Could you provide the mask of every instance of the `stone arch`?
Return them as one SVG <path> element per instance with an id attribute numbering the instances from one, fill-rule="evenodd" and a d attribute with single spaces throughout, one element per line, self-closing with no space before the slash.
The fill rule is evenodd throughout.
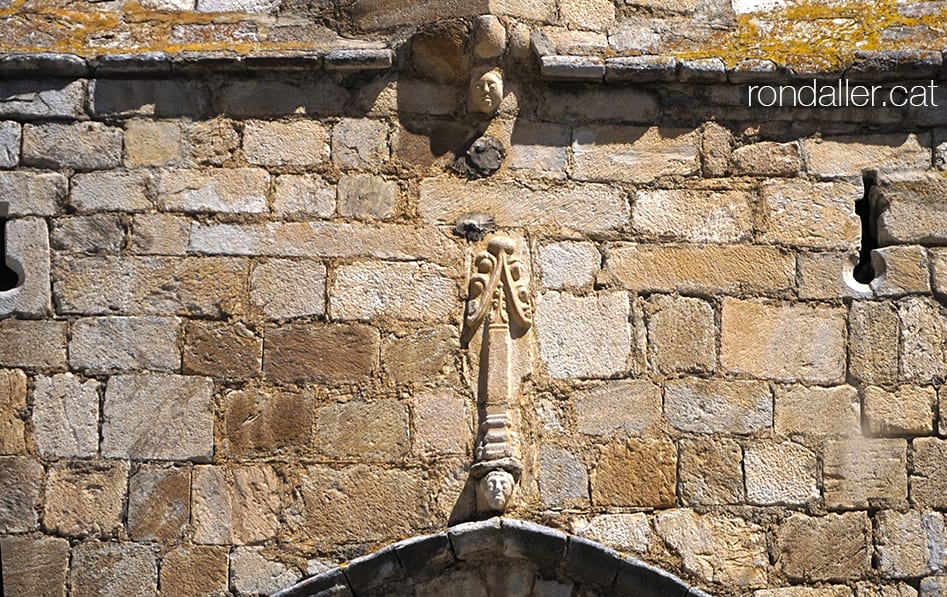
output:
<path id="1" fill-rule="evenodd" d="M 441 533 L 416 537 L 394 544 L 325 573 L 304 580 L 278 593 L 273 597 L 384 596 L 422 595 L 499 597 L 509 595 L 556 595 L 660 597 L 709 597 L 706 593 L 690 587 L 677 577 L 632 558 L 628 558 L 603 545 L 544 526 L 516 519 L 494 518 L 485 521 L 459 524 Z"/>

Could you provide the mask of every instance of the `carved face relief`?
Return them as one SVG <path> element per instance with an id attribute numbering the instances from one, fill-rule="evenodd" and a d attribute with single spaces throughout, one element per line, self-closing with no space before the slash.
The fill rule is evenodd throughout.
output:
<path id="1" fill-rule="evenodd" d="M 483 501 L 490 509 L 497 511 L 504 511 L 510 499 L 515 483 L 513 475 L 506 471 L 502 470 L 493 470 L 480 480 L 479 487 Z"/>
<path id="2" fill-rule="evenodd" d="M 479 78 L 474 79 L 471 83 L 470 94 L 470 102 L 473 108 L 480 112 L 488 114 L 493 114 L 498 108 L 503 96 L 503 86 L 502 73 L 498 68 L 484 72 Z"/>

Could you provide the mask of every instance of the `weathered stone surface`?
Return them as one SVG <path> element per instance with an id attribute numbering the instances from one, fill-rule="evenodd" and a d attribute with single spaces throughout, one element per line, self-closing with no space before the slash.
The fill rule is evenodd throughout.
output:
<path id="1" fill-rule="evenodd" d="M 847 385 L 828 388 L 816 386 L 807 387 L 802 385 L 777 385 L 775 391 L 774 427 L 777 434 L 800 434 L 816 436 L 844 435 L 853 436 L 861 433 L 860 414 L 860 402 L 856 388 Z"/>
<path id="2" fill-rule="evenodd" d="M 578 123 L 592 121 L 626 123 L 651 123 L 655 121 L 660 110 L 656 96 L 642 90 L 632 88 L 609 90 L 593 88 L 584 89 L 546 89 L 540 104 L 538 114 L 541 119 L 556 122 Z M 622 135 L 620 139 L 636 139 L 640 134 Z"/>
<path id="3" fill-rule="evenodd" d="M 863 192 L 860 186 L 846 182 L 809 183 L 804 181 L 770 181 L 762 186 L 762 212 L 764 219 L 762 241 L 798 247 L 852 249 L 858 246 L 861 233 L 861 223 L 854 210 L 855 201 L 862 199 Z"/>
<path id="4" fill-rule="evenodd" d="M 186 253 L 189 240 L 190 221 L 188 218 L 164 214 L 139 214 L 134 217 L 131 229 L 130 249 L 134 254 L 151 255 L 175 255 L 182 256 Z"/>
<path id="5" fill-rule="evenodd" d="M 587 471 L 585 465 L 572 453 L 565 449 L 552 446 L 541 446 L 539 453 L 540 470 L 539 475 L 539 492 L 542 505 L 547 508 L 576 506 L 580 507 L 587 506 L 589 498 L 588 489 L 589 484 Z"/>
<path id="6" fill-rule="evenodd" d="M 900 386 L 893 392 L 877 386 L 869 386 L 864 389 L 864 416 L 871 432 L 877 434 L 899 435 L 903 434 L 918 435 L 929 434 L 933 431 L 934 407 L 937 399 L 934 387 Z"/>
<path id="7" fill-rule="evenodd" d="M 331 139 L 332 145 L 332 159 L 334 164 L 341 168 L 363 168 L 376 167 L 389 159 L 390 154 L 388 144 L 388 128 L 385 122 L 365 119 L 343 119 L 333 127 Z"/>
<path id="8" fill-rule="evenodd" d="M 942 597 L 947 591 L 947 576 L 934 576 L 921 579 L 919 597 Z"/>
<path id="9" fill-rule="evenodd" d="M 9 533 L 20 533 L 34 530 L 38 524 L 38 514 L 43 483 L 44 469 L 39 462 L 30 458 L 17 456 L 0 456 L 0 470 L 5 471 L 0 477 L 0 532 Z"/>
<path id="10" fill-rule="evenodd" d="M 700 153 L 702 172 L 705 177 L 721 177 L 726 175 L 730 168 L 730 161 L 732 154 L 733 139 L 729 130 L 715 122 L 708 122 L 702 127 Z"/>
<path id="11" fill-rule="evenodd" d="M 189 151 L 189 158 L 198 164 L 219 166 L 230 160 L 240 143 L 240 137 L 231 121 L 221 118 L 197 121 L 186 127 L 185 138 Z"/>
<path id="12" fill-rule="evenodd" d="M 154 117 L 173 117 L 186 116 L 198 119 L 207 112 L 208 94 L 203 82 L 184 79 L 138 79 L 98 78 L 91 83 L 89 93 L 91 111 L 96 114 L 123 117 L 135 116 Z"/>
<path id="13" fill-rule="evenodd" d="M 24 421 L 22 417 L 27 407 L 27 378 L 23 371 L 14 369 L 0 369 L 0 455 L 19 454 L 24 454 L 26 450 Z"/>
<path id="14" fill-rule="evenodd" d="M 323 125 L 309 119 L 289 122 L 249 121 L 244 124 L 243 149 L 247 161 L 252 164 L 267 166 L 312 166 L 320 164 L 328 159 L 328 134 Z"/>
<path id="15" fill-rule="evenodd" d="M 947 228 L 944 224 L 944 213 L 947 207 L 944 194 L 947 186 L 941 176 L 931 177 L 913 180 L 884 183 L 873 187 L 870 199 L 877 212 L 877 230 L 878 240 L 881 245 L 900 244 L 943 244 L 947 239 Z"/>
<path id="16" fill-rule="evenodd" d="M 677 451 L 675 445 L 667 439 L 631 439 L 626 441 L 614 441 L 603 448 L 598 462 L 593 470 L 591 479 L 592 501 L 594 506 L 619 506 L 664 507 L 673 506 L 675 502 L 675 488 L 677 476 Z"/>
<path id="17" fill-rule="evenodd" d="M 96 380 L 81 381 L 70 372 L 49 377 L 37 376 L 35 380 L 32 415 L 33 435 L 39 454 L 48 457 L 95 457 L 98 447 L 99 384 Z"/>
<path id="18" fill-rule="evenodd" d="M 247 262 L 242 259 L 222 258 L 104 257 L 65 257 L 54 262 L 53 288 L 58 299 L 57 308 L 62 313 L 135 315 L 144 314 L 168 315 L 173 314 L 212 317 L 243 311 L 247 280 Z"/>
<path id="19" fill-rule="evenodd" d="M 786 304 L 774 306 L 753 301 L 729 299 L 723 300 L 720 364 L 731 373 L 744 373 L 758 377 L 790 381 L 806 381 L 823 384 L 836 384 L 844 381 L 845 369 L 844 351 L 846 336 L 844 311 L 836 308 L 799 306 Z"/>
<path id="20" fill-rule="evenodd" d="M 763 505 L 782 504 L 804 504 L 818 499 L 820 494 L 817 477 L 817 463 L 816 454 L 802 446 L 791 442 L 780 443 L 758 443 L 747 448 L 744 457 L 747 497 L 750 503 Z"/>
<path id="21" fill-rule="evenodd" d="M 577 0 L 565 0 L 558 3 L 559 9 L 559 16 L 564 25 L 586 30 L 603 30 L 614 22 L 615 16 L 615 7 L 612 3 L 605 0 L 595 0 L 591 2 L 585 2 Z"/>
<path id="22" fill-rule="evenodd" d="M 357 382 L 363 380 L 376 369 L 379 338 L 378 332 L 373 328 L 357 324 L 326 324 L 292 323 L 280 327 L 268 326 L 265 333 L 263 370 L 267 377 L 284 382 L 312 380 L 327 383 Z"/>
<path id="23" fill-rule="evenodd" d="M 438 454 L 465 454 L 471 442 L 473 431 L 472 423 L 466 402 L 463 397 L 449 390 L 443 389 L 424 391 L 414 397 L 412 410 L 413 432 L 415 448 L 423 453 Z"/>
<path id="24" fill-rule="evenodd" d="M 376 176 L 362 174 L 344 175 L 340 180 L 338 186 L 338 207 L 340 215 L 348 217 L 387 219 L 394 215 L 399 193 L 398 183 Z"/>
<path id="25" fill-rule="evenodd" d="M 550 291 L 536 298 L 534 321 L 535 330 L 539 341 L 540 353 L 552 377 L 557 378 L 584 377 L 606 377 L 627 371 L 631 342 L 630 306 L 628 296 L 622 292 L 601 292 L 585 297 L 579 297 L 569 294 Z"/>
<path id="26" fill-rule="evenodd" d="M 797 256 L 798 270 L 798 287 L 799 299 L 867 298 L 871 295 L 870 287 L 861 284 L 854 280 L 853 270 L 858 261 L 857 255 L 854 250 L 812 253 L 802 253 Z"/>
<path id="27" fill-rule="evenodd" d="M 326 406 L 318 409 L 316 413 L 316 423 L 317 445 L 321 451 L 331 456 L 345 458 L 395 459 L 405 454 L 410 448 L 408 429 L 408 411 L 406 405 L 394 399 L 383 399 L 370 402 L 356 401 Z"/>
<path id="28" fill-rule="evenodd" d="M 726 243 L 744 241 L 752 237 L 754 224 L 752 208 L 753 198 L 750 194 L 740 190 L 722 191 L 679 190 L 641 190 L 635 194 L 632 207 L 631 223 L 635 232 L 649 238 L 660 239 L 668 238 L 689 242 Z"/>
<path id="29" fill-rule="evenodd" d="M 728 246 L 698 245 L 658 246 L 631 244 L 620 244 L 609 248 L 606 254 L 606 268 L 628 289 L 644 292 L 677 292 L 709 294 L 730 294 L 746 292 L 779 292 L 793 288 L 795 276 L 795 259 L 775 248 L 758 246 Z"/>
<path id="30" fill-rule="evenodd" d="M 931 289 L 931 266 L 929 262 L 927 251 L 923 246 L 895 246 L 885 247 L 873 250 L 873 260 L 881 259 L 884 264 L 884 270 L 871 281 L 870 286 L 877 296 L 897 296 L 916 293 L 929 293 Z"/>
<path id="31" fill-rule="evenodd" d="M 258 168 L 235 168 L 233 169 L 199 170 L 183 169 L 168 170 L 159 175 L 157 186 L 157 201 L 160 208 L 166 211 L 247 213 L 261 213 L 267 210 L 266 192 L 270 182 L 270 176 L 266 171 Z"/>
<path id="32" fill-rule="evenodd" d="M 698 372 L 714 371 L 716 361 L 716 339 L 713 307 L 699 299 L 661 295 L 654 295 L 645 304 L 649 345 L 649 361 L 657 372 L 668 373 L 681 371 Z"/>
<path id="33" fill-rule="evenodd" d="M 413 382 L 418 383 L 444 374 L 452 366 L 455 351 L 459 346 L 458 330 L 452 326 L 432 326 L 424 325 L 419 329 L 402 336 L 392 335 L 382 341 L 381 350 L 382 364 L 387 374 L 397 383 Z"/>
<path id="34" fill-rule="evenodd" d="M 548 289 L 560 289 L 586 286 L 593 282 L 596 273 L 601 267 L 601 255 L 593 244 L 585 242 L 564 241 L 542 245 L 537 260 L 542 273 L 543 286 Z"/>
<path id="35" fill-rule="evenodd" d="M 947 540 L 943 515 L 938 512 L 925 512 L 911 511 L 904 513 L 888 510 L 877 513 L 877 535 L 876 539 L 879 562 L 879 568 L 886 577 L 895 578 L 905 578 L 922 576 L 942 570 L 945 563 L 945 544 Z"/>
<path id="36" fill-rule="evenodd" d="M 71 594 L 93 597 L 107 597 L 113 595 L 151 595 L 157 593 L 157 580 L 158 574 L 155 554 L 151 546 L 133 543 L 115 543 L 85 542 L 77 545 L 74 549 L 70 576 Z"/>
<path id="37" fill-rule="evenodd" d="M 848 347 L 849 371 L 854 378 L 865 383 L 889 384 L 894 382 L 898 375 L 898 351 L 890 349 L 899 344 L 899 319 L 896 307 L 887 302 L 853 301 L 849 313 L 849 330 Z"/>
<path id="38" fill-rule="evenodd" d="M 136 119 L 125 122 L 125 133 L 124 137 L 125 157 L 124 163 L 126 167 L 131 168 L 174 165 L 180 162 L 183 156 L 183 132 L 180 123 L 173 121 L 156 121 Z"/>
<path id="39" fill-rule="evenodd" d="M 777 530 L 777 563 L 791 580 L 810 582 L 815 581 L 835 581 L 856 580 L 870 571 L 872 554 L 870 549 L 871 525 L 866 514 L 861 511 L 842 514 L 829 514 L 823 517 L 812 517 L 802 514 L 792 514 Z"/>
<path id="40" fill-rule="evenodd" d="M 69 183 L 68 179 L 57 173 L 28 172 L 30 171 L 20 171 L 0 172 L 0 194 L 8 205 L 8 216 L 25 216 L 29 215 L 46 216 L 56 215 L 59 211 L 60 204 L 66 195 Z M 82 178 L 77 174 L 76 179 Z"/>
<path id="41" fill-rule="evenodd" d="M 698 156 L 699 135 L 696 131 L 685 129 L 664 129 L 657 127 L 584 127 L 576 130 L 574 134 L 573 150 L 575 165 L 574 175 L 577 180 L 600 181 L 614 180 L 637 183 L 648 183 L 665 176 L 694 176 L 700 173 L 700 162 Z"/>
<path id="42" fill-rule="evenodd" d="M 171 597 L 189 597 L 195 595 L 214 595 L 227 592 L 229 581 L 229 552 L 224 548 L 210 546 L 182 545 L 163 555 L 160 573 L 161 594 Z"/>
<path id="43" fill-rule="evenodd" d="M 661 388 L 646 380 L 616 380 L 605 382 L 601 385 L 575 392 L 571 398 L 575 408 L 578 432 L 586 434 L 600 436 L 615 434 L 639 435 L 648 428 L 658 425 L 661 420 Z"/>
<path id="44" fill-rule="evenodd" d="M 906 463 L 906 441 L 897 439 L 871 439 L 854 438 L 845 440 L 828 440 L 825 446 L 824 457 L 824 493 L 827 506 L 832 509 L 844 509 L 865 508 L 870 506 L 891 507 L 901 504 L 907 499 L 908 491 Z"/>
<path id="45" fill-rule="evenodd" d="M 796 175 L 800 168 L 800 155 L 798 142 L 782 143 L 764 141 L 740 147 L 735 149 L 732 154 L 733 174 L 738 175 L 787 177 Z"/>
<path id="46" fill-rule="evenodd" d="M 48 79 L 39 80 L 5 79 L 0 86 L 0 117 L 29 118 L 78 118 L 84 114 L 84 109 L 86 82 L 82 80 Z"/>
<path id="47" fill-rule="evenodd" d="M 310 393 L 279 389 L 255 388 L 230 391 L 224 395 L 223 408 L 223 438 L 220 444 L 222 451 L 235 456 L 249 456 L 272 453 L 284 448 L 311 446 L 313 435 L 313 399 Z"/>
<path id="48" fill-rule="evenodd" d="M 128 479 L 129 466 L 127 462 L 113 461 L 60 461 L 51 465 L 47 481 L 46 501 L 44 505 L 43 527 L 53 533 L 75 537 L 95 536 L 104 537 L 114 535 L 122 530 L 123 505 Z"/>
<path id="49" fill-rule="evenodd" d="M 177 370 L 180 366 L 181 358 L 177 343 L 179 332 L 179 321 L 175 318 L 143 317 L 100 317 L 80 319 L 73 324 L 69 350 L 71 368 L 79 370 L 102 371 L 122 371 L 144 369 L 167 371 Z"/>
<path id="50" fill-rule="evenodd" d="M 264 464 L 227 467 L 215 466 L 195 466 L 193 473 L 192 486 L 191 521 L 195 542 L 202 544 L 232 544 L 239 545 L 264 541 L 276 535 L 282 514 L 280 495 L 283 489 L 281 480 L 272 466 Z"/>
<path id="51" fill-rule="evenodd" d="M 665 385 L 665 414 L 672 426 L 681 431 L 701 433 L 718 432 L 746 434 L 770 428 L 773 420 L 772 396 L 768 385 L 764 382 L 750 381 L 709 380 L 696 378 L 684 378 L 667 381 Z"/>
<path id="52" fill-rule="evenodd" d="M 67 323 L 58 321 L 44 321 L 5 319 L 0 322 L 0 335 L 4 340 L 0 345 L 0 365 L 8 367 L 24 367 L 45 370 L 62 370 L 66 368 L 66 345 Z"/>
<path id="53" fill-rule="evenodd" d="M 3 581 L 5 594 L 14 595 L 41 595 L 51 597 L 65 597 L 67 573 L 69 565 L 70 549 L 69 543 L 65 539 L 49 537 L 36 538 L 12 536 L 0 539 L 0 551 L 3 555 Z"/>
<path id="54" fill-rule="evenodd" d="M 935 438 L 918 438 L 913 441 L 914 449 L 914 466 L 911 478 L 911 499 L 916 506 L 927 508 L 944 508 L 947 503 L 947 441 Z"/>
<path id="55" fill-rule="evenodd" d="M 252 270 L 250 280 L 252 302 L 261 308 L 268 319 L 285 319 L 313 315 L 323 315 L 325 308 L 326 267 L 319 261 L 301 261 L 282 259 L 273 259 L 256 263 Z"/>
<path id="56" fill-rule="evenodd" d="M 630 514 L 605 514 L 594 517 L 587 523 L 577 523 L 575 530 L 576 534 L 604 544 L 617 550 L 627 552 L 646 553 L 648 549 L 652 534 L 647 515 L 643 513 L 634 513 Z"/>
<path id="57" fill-rule="evenodd" d="M 388 470 L 360 464 L 339 470 L 332 469 L 322 466 L 311 466 L 302 471 L 296 481 L 298 489 L 297 498 L 289 515 L 290 520 L 313 541 L 335 543 L 407 536 L 427 519 L 426 508 L 429 492 L 419 475 L 407 470 Z M 353 520 L 362 521 L 358 526 L 349 523 Z"/>
<path id="58" fill-rule="evenodd" d="M 104 457 L 119 458 L 168 460 L 207 460 L 213 453 L 214 408 L 212 403 L 213 383 L 209 378 L 168 374 L 143 373 L 111 376 L 105 392 L 102 452 Z"/>
<path id="59" fill-rule="evenodd" d="M 53 249 L 64 252 L 79 253 L 117 253 L 122 247 L 125 234 L 124 226 L 118 216 L 108 214 L 95 214 L 97 215 L 58 218 L 54 223 L 50 237 L 50 244 Z"/>
<path id="60" fill-rule="evenodd" d="M 585 184 L 553 187 L 541 190 L 522 189 L 515 185 L 497 185 L 490 182 L 467 182 L 445 177 L 422 180 L 420 189 L 419 210 L 423 219 L 429 223 L 453 225 L 458 217 L 469 212 L 489 213 L 493 215 L 499 227 L 518 226 L 527 221 L 535 225 L 559 226 L 588 232 L 613 230 L 624 226 L 628 218 L 628 204 L 623 192 L 605 185 Z"/>
<path id="61" fill-rule="evenodd" d="M 860 177 L 864 169 L 879 168 L 886 172 L 901 170 L 922 170 L 930 167 L 931 155 L 930 149 L 923 147 L 916 135 L 892 135 L 877 134 L 845 137 L 831 137 L 823 139 L 803 139 L 803 152 L 808 172 L 822 179 L 853 177 Z"/>
<path id="62" fill-rule="evenodd" d="M 514 171 L 526 171 L 539 176 L 557 178 L 565 178 L 568 160 L 567 149 L 571 141 L 571 131 L 568 127 L 556 124 L 531 122 L 518 119 L 513 129 L 510 141 L 511 145 L 508 160 L 508 167 Z"/>
<path id="63" fill-rule="evenodd" d="M 128 501 L 128 534 L 134 541 L 158 541 L 165 544 L 178 543 L 183 536 L 189 520 L 190 510 L 190 471 L 183 468 L 149 464 L 142 464 L 140 468 L 132 474 L 129 480 Z"/>
<path id="64" fill-rule="evenodd" d="M 19 161 L 21 131 L 21 127 L 19 123 L 11 121 L 2 121 L 0 124 L 0 168 L 11 168 L 16 167 Z"/>
<path id="65" fill-rule="evenodd" d="M 47 223 L 41 218 L 24 218 L 5 222 L 5 258 L 7 267 L 11 265 L 18 278 L 11 282 L 12 287 L 5 292 L 0 292 L 0 313 L 7 315 L 46 316 L 51 310 L 51 299 L 49 286 L 50 252 Z"/>
<path id="66" fill-rule="evenodd" d="M 281 562 L 266 558 L 261 547 L 241 547 L 234 550 L 230 555 L 230 566 L 233 587 L 241 594 L 247 595 L 264 594 L 271 594 L 294 584 L 302 577 L 298 570 Z"/>
<path id="67" fill-rule="evenodd" d="M 261 370 L 263 340 L 250 329 L 242 323 L 233 324 L 202 321 L 187 321 L 184 332 L 183 360 L 185 373 L 235 379 L 245 379 L 258 375 Z"/>
<path id="68" fill-rule="evenodd" d="M 122 163 L 123 133 L 121 129 L 107 126 L 99 122 L 82 122 L 71 124 L 50 123 L 37 125 L 28 124 L 23 127 L 22 163 L 26 165 L 53 168 L 72 168 L 78 170 L 89 170 L 119 167 Z"/>
<path id="69" fill-rule="evenodd" d="M 154 206 L 149 198 L 149 189 L 152 183 L 152 176 L 149 172 L 135 171 L 112 170 L 77 174 L 73 177 L 69 200 L 71 205 L 81 212 L 114 211 L 142 211 L 150 209 Z"/>
<path id="70" fill-rule="evenodd" d="M 357 0 L 353 10 L 353 15 L 360 27 L 370 29 L 384 29 L 396 25 L 432 22 L 452 17 L 473 16 L 485 14 L 506 15 L 544 22 L 552 21 L 555 14 L 555 3 L 549 0 L 540 0 L 532 2 L 512 2 L 505 0 L 477 0 L 473 2 L 459 2 L 441 1 L 407 5 L 393 0 Z"/>
<path id="71" fill-rule="evenodd" d="M 683 558 L 683 569 L 706 582 L 717 582 L 729 587 L 751 588 L 765 586 L 767 579 L 766 570 L 769 565 L 766 549 L 766 535 L 761 527 L 738 518 L 727 517 L 715 514 L 699 515 L 692 510 L 676 509 L 658 515 L 654 522 L 657 533 L 671 549 Z"/>
<path id="72" fill-rule="evenodd" d="M 444 269 L 434 264 L 403 262 L 364 261 L 339 266 L 329 286 L 329 309 L 333 318 L 348 320 L 369 320 L 380 317 L 407 320 L 442 321 L 455 314 L 458 299 L 456 284 L 448 277 Z"/>
<path id="73" fill-rule="evenodd" d="M 688 505 L 713 505 L 742 503 L 745 499 L 742 465 L 743 452 L 739 444 L 731 439 L 709 438 L 682 439 L 680 443 L 680 480 L 681 492 L 684 503 Z"/>
<path id="74" fill-rule="evenodd" d="M 332 216 L 335 210 L 335 189 L 319 176 L 310 174 L 300 175 L 287 174 L 276 177 L 273 210 L 276 214 L 283 216 L 287 215 L 310 214 L 323 218 L 328 218 Z"/>
<path id="75" fill-rule="evenodd" d="M 900 324 L 900 364 L 901 376 L 906 380 L 918 382 L 929 382 L 943 377 L 947 371 L 947 361 L 944 357 L 945 321 L 938 306 L 931 299 L 919 298 L 909 298 L 898 304 L 898 316 Z"/>

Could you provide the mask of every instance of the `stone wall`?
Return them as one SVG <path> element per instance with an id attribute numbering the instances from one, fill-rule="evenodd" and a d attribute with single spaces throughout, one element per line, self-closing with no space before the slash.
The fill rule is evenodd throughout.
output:
<path id="1" fill-rule="evenodd" d="M 529 272 L 534 327 L 515 344 L 519 438 L 525 469 L 508 514 L 597 541 L 674 573 L 712 594 L 762 597 L 947 595 L 947 399 L 939 396 L 946 376 L 947 241 L 947 110 L 915 108 L 759 109 L 746 106 L 746 80 L 720 69 L 702 78 L 676 64 L 657 80 L 645 64 L 628 81 L 588 84 L 542 79 L 540 48 L 506 15 L 505 96 L 495 116 L 471 112 L 466 97 L 475 21 L 451 20 L 417 34 L 396 49 L 392 69 L 301 70 L 289 60 L 231 72 L 213 60 L 149 75 L 149 61 L 130 60 L 117 72 L 47 70 L 0 81 L 0 205 L 5 205 L 7 256 L 22 285 L 0 295 L 0 551 L 6 595 L 265 594 L 396 541 L 475 518 L 468 478 L 477 426 L 478 340 L 462 347 L 460 334 L 471 261 L 486 243 L 456 233 L 458 218 L 481 212 L 515 240 Z M 877 237 L 873 280 L 854 280 L 865 230 Z M 855 208 L 861 200 L 872 206 L 864 225 Z M 487 158 L 475 140 L 491 137 Z"/>

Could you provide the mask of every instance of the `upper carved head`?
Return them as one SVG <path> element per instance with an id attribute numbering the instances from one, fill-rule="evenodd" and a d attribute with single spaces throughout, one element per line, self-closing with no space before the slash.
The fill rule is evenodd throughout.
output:
<path id="1" fill-rule="evenodd" d="M 503 85 L 502 70 L 494 68 L 486 71 L 474 76 L 471 81 L 470 92 L 470 104 L 477 111 L 488 114 L 492 114 L 496 112 L 503 98 Z"/>
<path id="2" fill-rule="evenodd" d="M 492 510 L 501 512 L 505 510 L 513 491 L 515 484 L 515 480 L 512 474 L 502 469 L 498 469 L 490 472 L 481 479 L 479 483 L 479 488 L 483 502 Z"/>

